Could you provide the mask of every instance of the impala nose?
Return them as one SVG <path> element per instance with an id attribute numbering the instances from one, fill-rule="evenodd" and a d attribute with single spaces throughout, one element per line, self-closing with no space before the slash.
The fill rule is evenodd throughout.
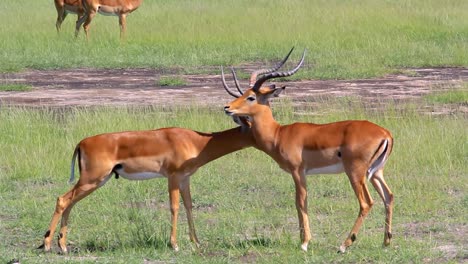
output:
<path id="1" fill-rule="evenodd" d="M 228 106 L 224 106 L 224 110 L 227 115 L 231 115 L 233 113 L 230 111 L 229 110 L 230 107 Z"/>

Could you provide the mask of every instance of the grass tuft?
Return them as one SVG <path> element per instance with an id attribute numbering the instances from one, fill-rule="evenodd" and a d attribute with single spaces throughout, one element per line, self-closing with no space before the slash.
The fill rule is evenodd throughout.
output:
<path id="1" fill-rule="evenodd" d="M 453 91 L 439 92 L 429 94 L 425 96 L 424 97 L 425 100 L 431 103 L 448 104 L 468 104 L 468 90 L 451 90 Z M 464 87 L 468 89 L 468 84 Z"/>
<path id="2" fill-rule="evenodd" d="M 28 91 L 30 91 L 34 88 L 30 85 L 24 84 L 0 84 L 0 91 L 10 92 L 13 91 L 19 91 L 23 92 Z"/>
<path id="3" fill-rule="evenodd" d="M 158 85 L 163 86 L 175 87 L 176 86 L 182 86 L 187 85 L 187 83 L 182 77 L 176 76 L 161 76 L 157 82 Z"/>

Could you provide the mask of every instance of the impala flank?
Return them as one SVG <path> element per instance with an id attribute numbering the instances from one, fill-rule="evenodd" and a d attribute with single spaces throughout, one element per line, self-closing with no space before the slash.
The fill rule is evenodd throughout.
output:
<path id="1" fill-rule="evenodd" d="M 68 220 L 72 207 L 79 201 L 103 185 L 115 174 L 116 178 L 120 177 L 131 180 L 143 180 L 162 177 L 168 178 L 168 186 L 172 226 L 171 230 L 170 241 L 172 248 L 177 251 L 179 249 L 176 240 L 177 222 L 179 206 L 179 191 L 181 195 L 186 211 L 188 222 L 190 239 L 198 245 L 192 214 L 192 201 L 190 191 L 190 181 L 189 177 L 205 164 L 229 153 L 255 145 L 248 125 L 243 118 L 234 117 L 235 121 L 241 125 L 240 127 L 213 133 L 203 133 L 181 128 L 164 128 L 156 130 L 113 133 L 102 134 L 86 138 L 77 144 L 72 158 L 70 182 L 74 181 L 74 173 L 75 161 L 78 157 L 80 177 L 72 189 L 57 199 L 56 207 L 49 227 L 44 237 L 44 243 L 39 247 L 48 252 L 51 248 L 51 241 L 56 227 L 61 216 L 61 225 L 58 244 L 63 253 L 67 252 L 66 240 Z"/>
<path id="2" fill-rule="evenodd" d="M 391 228 L 392 217 L 393 195 L 386 183 L 383 174 L 383 168 L 392 150 L 393 140 L 391 133 L 387 130 L 368 121 L 358 121 L 350 120 L 326 124 L 296 123 L 288 125 L 281 125 L 274 120 L 269 104 L 269 98 L 278 96 L 286 87 L 276 88 L 275 85 L 263 86 L 264 82 L 273 78 L 290 76 L 297 72 L 304 60 L 305 52 L 298 64 L 293 70 L 286 72 L 259 71 L 258 75 L 252 75 L 250 79 L 250 88 L 243 93 L 239 88 L 240 95 L 230 94 L 238 98 L 226 105 L 224 109 L 227 116 L 248 117 L 257 148 L 263 151 L 273 158 L 283 170 L 291 174 L 295 184 L 296 194 L 296 206 L 298 214 L 300 233 L 302 242 L 301 247 L 305 252 L 311 238 L 307 208 L 307 196 L 306 175 L 315 174 L 324 174 L 345 172 L 358 199 L 360 206 L 359 214 L 348 236 L 339 248 L 343 253 L 355 240 L 364 219 L 374 203 L 369 193 L 366 183 L 366 178 L 370 181 L 384 202 L 386 211 L 384 238 L 384 245 L 389 245 L 392 237 Z M 226 83 L 222 71 L 224 88 L 229 89 Z M 236 87 L 238 82 L 233 70 Z M 290 52 L 285 59 L 289 57 Z"/>

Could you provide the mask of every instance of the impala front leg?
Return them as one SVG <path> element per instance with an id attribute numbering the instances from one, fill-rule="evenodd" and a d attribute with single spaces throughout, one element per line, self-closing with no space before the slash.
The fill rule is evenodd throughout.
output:
<path id="1" fill-rule="evenodd" d="M 58 7 L 57 10 L 58 15 L 56 23 L 56 27 L 57 33 L 60 33 L 61 27 L 61 25 L 65 19 L 65 18 L 67 15 L 67 14 L 64 7 Z"/>
<path id="2" fill-rule="evenodd" d="M 124 40 L 125 39 L 126 25 L 126 14 L 121 14 L 119 17 L 120 32 L 120 36 L 121 40 Z"/>
<path id="3" fill-rule="evenodd" d="M 79 13 L 78 16 L 76 23 L 75 33 L 75 37 L 78 37 L 81 25 L 83 24 L 85 17 L 86 16 L 82 13 Z"/>
<path id="4" fill-rule="evenodd" d="M 79 17 L 76 23 L 75 33 L 75 37 L 78 37 L 80 29 L 80 28 L 86 20 L 88 15 L 84 14 L 80 17 Z"/>
<path id="5" fill-rule="evenodd" d="M 172 247 L 175 251 L 179 251 L 179 248 L 177 244 L 177 223 L 178 219 L 179 203 L 179 187 L 178 180 L 176 175 L 170 175 L 168 180 L 169 188 L 170 203 L 171 219 L 171 227 L 170 242 Z"/>
<path id="6" fill-rule="evenodd" d="M 189 227 L 189 236 L 191 241 L 194 242 L 197 248 L 199 247 L 199 241 L 196 234 L 195 227 L 193 219 L 192 209 L 193 205 L 192 204 L 192 200 L 190 190 L 190 180 L 189 176 L 185 176 L 187 177 L 181 181 L 180 186 L 180 191 L 186 211 L 187 218 Z"/>
<path id="7" fill-rule="evenodd" d="M 89 41 L 89 29 L 91 21 L 92 21 L 96 14 L 96 10 L 92 9 L 83 17 L 85 19 L 84 26 L 83 26 L 85 33 L 87 41 L 88 39 Z M 77 27 L 78 28 L 79 28 L 78 24 Z"/>
<path id="8" fill-rule="evenodd" d="M 307 251 L 308 249 L 308 244 L 311 238 L 309 223 L 308 212 L 307 208 L 308 204 L 307 199 L 307 187 L 306 178 L 304 174 L 296 171 L 292 173 L 292 175 L 295 184 L 296 194 L 296 207 L 298 214 L 299 221 L 300 235 L 302 241 L 301 248 L 302 250 Z"/>

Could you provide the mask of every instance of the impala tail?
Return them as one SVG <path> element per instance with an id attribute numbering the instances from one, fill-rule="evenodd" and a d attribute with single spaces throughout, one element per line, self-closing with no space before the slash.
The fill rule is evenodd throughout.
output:
<path id="1" fill-rule="evenodd" d="M 74 182 L 75 174 L 74 176 L 75 170 L 75 162 L 77 158 L 77 156 L 79 160 L 80 149 L 78 144 L 74 151 L 71 163 L 71 171 L 70 175 L 69 184 L 71 184 Z"/>
<path id="2" fill-rule="evenodd" d="M 382 141 L 372 159 L 371 160 L 371 165 L 368 170 L 367 173 L 368 180 L 370 180 L 373 176 L 376 171 L 382 168 L 385 164 L 390 154 L 391 153 L 393 140 L 387 138 Z"/>

